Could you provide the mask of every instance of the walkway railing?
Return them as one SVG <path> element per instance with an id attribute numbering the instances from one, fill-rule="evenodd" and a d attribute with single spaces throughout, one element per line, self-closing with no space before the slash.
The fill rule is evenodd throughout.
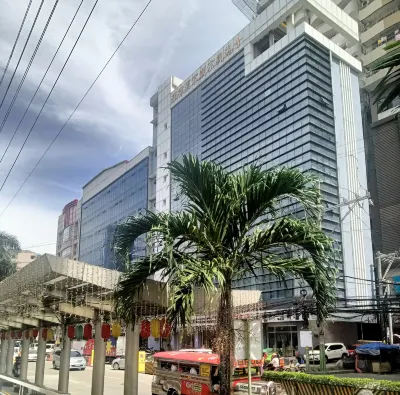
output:
<path id="1" fill-rule="evenodd" d="M 35 384 L 28 381 L 22 380 L 2 374 L 0 374 L 0 382 L 2 382 L 2 389 L 0 386 L 0 395 L 13 395 L 17 394 L 22 395 L 26 395 L 32 393 L 39 395 L 70 395 L 67 393 L 63 393 L 43 386 L 39 386 Z"/>

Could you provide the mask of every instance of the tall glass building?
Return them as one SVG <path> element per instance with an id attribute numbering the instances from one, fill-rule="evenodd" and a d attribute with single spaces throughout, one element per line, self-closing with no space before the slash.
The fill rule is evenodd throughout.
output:
<path id="1" fill-rule="evenodd" d="M 350 204 L 366 194 L 367 187 L 358 77 L 362 70 L 361 63 L 323 33 L 312 27 L 310 21 L 315 15 L 353 46 L 359 42 L 358 23 L 329 0 L 292 1 L 284 0 L 271 2 L 255 19 L 206 62 L 183 81 L 173 76 L 162 84 L 151 100 L 155 116 L 153 122 L 157 145 L 157 183 L 156 206 L 158 210 L 179 210 L 182 204 L 176 194 L 176 186 L 170 182 L 168 171 L 164 167 L 167 162 L 190 152 L 206 160 L 217 161 L 230 170 L 235 171 L 250 163 L 257 163 L 265 166 L 282 165 L 312 171 L 319 174 L 325 209 L 322 228 L 336 240 L 337 258 L 332 264 L 338 266 L 338 297 L 359 300 L 371 296 L 371 273 L 370 266 L 373 262 L 369 225 L 368 202 Z M 285 285 L 272 276 L 268 274 L 237 280 L 236 288 L 261 290 L 265 300 L 291 298 L 298 295 L 299 287 L 294 280 Z M 303 215 L 299 208 L 288 204 L 287 212 L 298 217 Z"/>
<path id="2" fill-rule="evenodd" d="M 102 266 L 111 269 L 121 269 L 121 264 L 117 261 L 111 248 L 112 241 L 117 223 L 123 222 L 127 217 L 137 215 L 148 208 L 149 188 L 149 178 L 150 148 L 148 148 L 130 161 L 125 161 L 103 171 L 83 187 L 83 196 L 81 202 L 81 221 L 79 251 L 79 260 L 88 263 Z M 143 239 L 132 246 L 132 260 L 146 253 L 146 247 Z"/>

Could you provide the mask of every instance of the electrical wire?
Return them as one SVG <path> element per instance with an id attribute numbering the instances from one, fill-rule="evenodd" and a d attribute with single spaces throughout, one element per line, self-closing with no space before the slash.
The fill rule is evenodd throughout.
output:
<path id="1" fill-rule="evenodd" d="M 99 73 L 82 98 L 72 112 L 66 121 L 56 135 L 52 141 L 33 168 L 24 181 L 0 215 L 0 219 L 2 216 L 16 197 L 40 163 L 44 157 L 53 145 L 77 110 L 88 94 L 108 65 L 131 32 L 143 15 L 153 0 L 149 0 L 148 2 L 133 24 L 124 37 L 104 66 Z"/>
<path id="2" fill-rule="evenodd" d="M 1 192 L 11 173 L 22 151 L 38 120 L 54 89 L 66 66 L 82 34 L 85 29 L 90 18 L 99 0 L 96 0 L 82 28 L 63 66 L 56 79 L 41 108 L 22 145 L 14 161 L 3 182 L 0 188 L 0 192 Z"/>
<path id="3" fill-rule="evenodd" d="M 42 0 L 39 7 L 32 25 L 22 51 L 20 55 L 19 59 L 13 73 L 6 90 L 4 94 L 3 98 L 0 104 L 0 110 L 1 108 L 14 78 L 20 64 L 22 58 L 27 46 L 39 16 L 44 2 L 44 0 Z"/>
<path id="4" fill-rule="evenodd" d="M 0 163 L 1 163 L 9 148 L 12 142 L 15 137 L 18 130 L 32 104 L 32 103 L 40 89 L 40 88 L 50 69 L 68 33 L 82 5 L 83 0 L 81 1 L 68 27 L 55 53 L 40 82 L 24 113 L 15 130 L 14 131 L 12 136 L 7 146 L 0 159 Z"/>
<path id="5" fill-rule="evenodd" d="M 1 124 L 0 129 L 0 133 L 2 132 L 6 122 L 10 114 L 12 109 L 21 89 L 28 74 L 32 64 L 36 56 L 38 50 L 52 18 L 59 1 L 60 0 L 56 0 L 44 28 L 29 62 L 27 67 L 21 80 L 15 92 L 12 100 L 9 106 Z M 9 145 L 8 146 L 1 159 L 0 160 L 0 164 L 5 154 L 9 146 Z"/>
<path id="6" fill-rule="evenodd" d="M 0 88 L 5 76 L 8 70 L 8 68 L 12 58 L 17 44 L 22 30 L 24 25 L 32 3 L 32 0 L 29 0 L 29 2 L 26 10 L 21 24 L 16 38 L 13 46 L 8 60 L 3 72 L 2 76 L 0 80 Z"/>

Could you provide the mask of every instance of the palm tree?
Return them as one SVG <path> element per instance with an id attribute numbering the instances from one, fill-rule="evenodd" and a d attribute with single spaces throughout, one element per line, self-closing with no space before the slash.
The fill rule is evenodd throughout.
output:
<path id="1" fill-rule="evenodd" d="M 18 239 L 14 236 L 7 233 L 8 232 L 0 231 L 0 281 L 4 280 L 4 279 L 12 274 L 16 271 L 16 264 L 14 260 L 15 256 L 21 249 Z"/>
<path id="2" fill-rule="evenodd" d="M 377 71 L 386 69 L 388 70 L 386 75 L 379 83 L 375 89 L 374 93 L 375 95 L 375 103 L 379 101 L 378 111 L 382 111 L 396 98 L 400 95 L 400 49 L 394 49 L 400 46 L 400 42 L 396 42 L 385 47 L 385 50 L 389 50 L 393 49 L 393 51 L 383 57 L 376 65 L 373 69 L 373 71 Z"/>
<path id="3" fill-rule="evenodd" d="M 147 277 L 161 270 L 163 279 L 168 282 L 172 295 L 167 314 L 173 325 L 188 325 L 193 311 L 195 287 L 201 287 L 210 295 L 218 291 L 219 301 L 217 316 L 218 336 L 215 347 L 221 358 L 221 394 L 230 394 L 231 371 L 234 337 L 232 303 L 232 287 L 234 280 L 265 270 L 283 280 L 289 275 L 306 280 L 313 291 L 319 322 L 324 319 L 335 300 L 335 270 L 330 264 L 329 258 L 333 252 L 333 242 L 321 231 L 319 218 L 321 213 L 320 196 L 317 179 L 311 174 L 303 173 L 296 169 L 282 168 L 262 169 L 258 166 L 250 166 L 238 173 L 230 173 L 214 162 L 201 162 L 193 156 L 184 156 L 181 162 L 175 161 L 167 166 L 179 188 L 182 212 L 155 213 L 149 212 L 138 217 L 132 217 L 117 227 L 114 242 L 115 252 L 129 264 L 133 242 L 140 236 L 146 234 L 150 245 L 158 245 L 160 250 L 138 260 L 123 276 L 114 294 L 114 302 L 117 315 L 128 323 L 136 321 L 135 300 L 137 293 L 145 284 Z M 292 216 L 282 216 L 282 206 L 288 202 L 302 206 L 305 213 L 305 219 L 298 219 Z"/>

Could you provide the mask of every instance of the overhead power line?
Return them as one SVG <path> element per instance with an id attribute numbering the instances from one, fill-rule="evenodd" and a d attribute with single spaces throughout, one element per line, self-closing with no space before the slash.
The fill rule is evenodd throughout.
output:
<path id="1" fill-rule="evenodd" d="M 18 61 L 11 78 L 8 85 L 1 102 L 0 105 L 0 110 L 1 108 L 14 78 L 17 71 L 26 48 L 31 36 L 36 23 L 41 11 L 44 1 L 45 0 L 42 0 L 39 7 L 32 25 L 27 38 L 24 45 L 23 49 L 21 53 Z"/>
<path id="2" fill-rule="evenodd" d="M 14 131 L 12 136 L 7 146 L 0 159 L 0 163 L 1 163 L 15 137 L 17 132 L 25 117 L 32 104 L 32 103 L 40 89 L 40 88 L 50 69 L 61 47 L 64 42 L 67 35 L 82 5 L 83 0 L 81 1 L 68 27 L 56 51 L 39 84 L 25 111 L 15 130 Z"/>
<path id="3" fill-rule="evenodd" d="M 153 0 L 149 0 L 144 8 L 130 28 L 122 40 L 99 73 L 84 95 L 65 122 L 52 141 L 45 151 L 39 159 L 32 170 L 25 179 L 20 187 L 14 195 L 3 211 L 0 213 L 0 219 L 2 216 L 22 189 L 23 187 L 31 176 L 47 153 L 53 145 L 77 110 L 106 68 L 133 29 L 139 21 Z"/>
<path id="4" fill-rule="evenodd" d="M 16 46 L 19 40 L 20 35 L 24 25 L 32 3 L 32 0 L 29 1 L 29 2 L 25 13 L 21 24 L 16 38 L 13 46 L 8 60 L 3 72 L 3 74 L 0 80 L 0 87 L 8 70 L 9 65 L 13 56 Z"/>
<path id="5" fill-rule="evenodd" d="M 27 67 L 21 80 L 15 92 L 12 100 L 9 106 L 1 124 L 0 129 L 0 133 L 2 132 L 6 122 L 11 112 L 15 102 L 24 83 L 28 73 L 35 58 L 38 50 L 52 18 L 55 10 L 58 4 L 59 0 L 56 0 L 47 21 L 33 53 Z M 5 153 L 4 153 L 0 161 L 1 162 L 4 157 Z"/>
<path id="6" fill-rule="evenodd" d="M 21 153 L 39 118 L 53 91 L 71 56 L 82 34 L 85 29 L 90 18 L 99 0 L 96 0 L 82 28 L 63 66 L 56 79 L 41 108 L 22 145 L 14 161 L 3 182 L 0 188 L 0 193 L 3 188 L 13 169 Z"/>

